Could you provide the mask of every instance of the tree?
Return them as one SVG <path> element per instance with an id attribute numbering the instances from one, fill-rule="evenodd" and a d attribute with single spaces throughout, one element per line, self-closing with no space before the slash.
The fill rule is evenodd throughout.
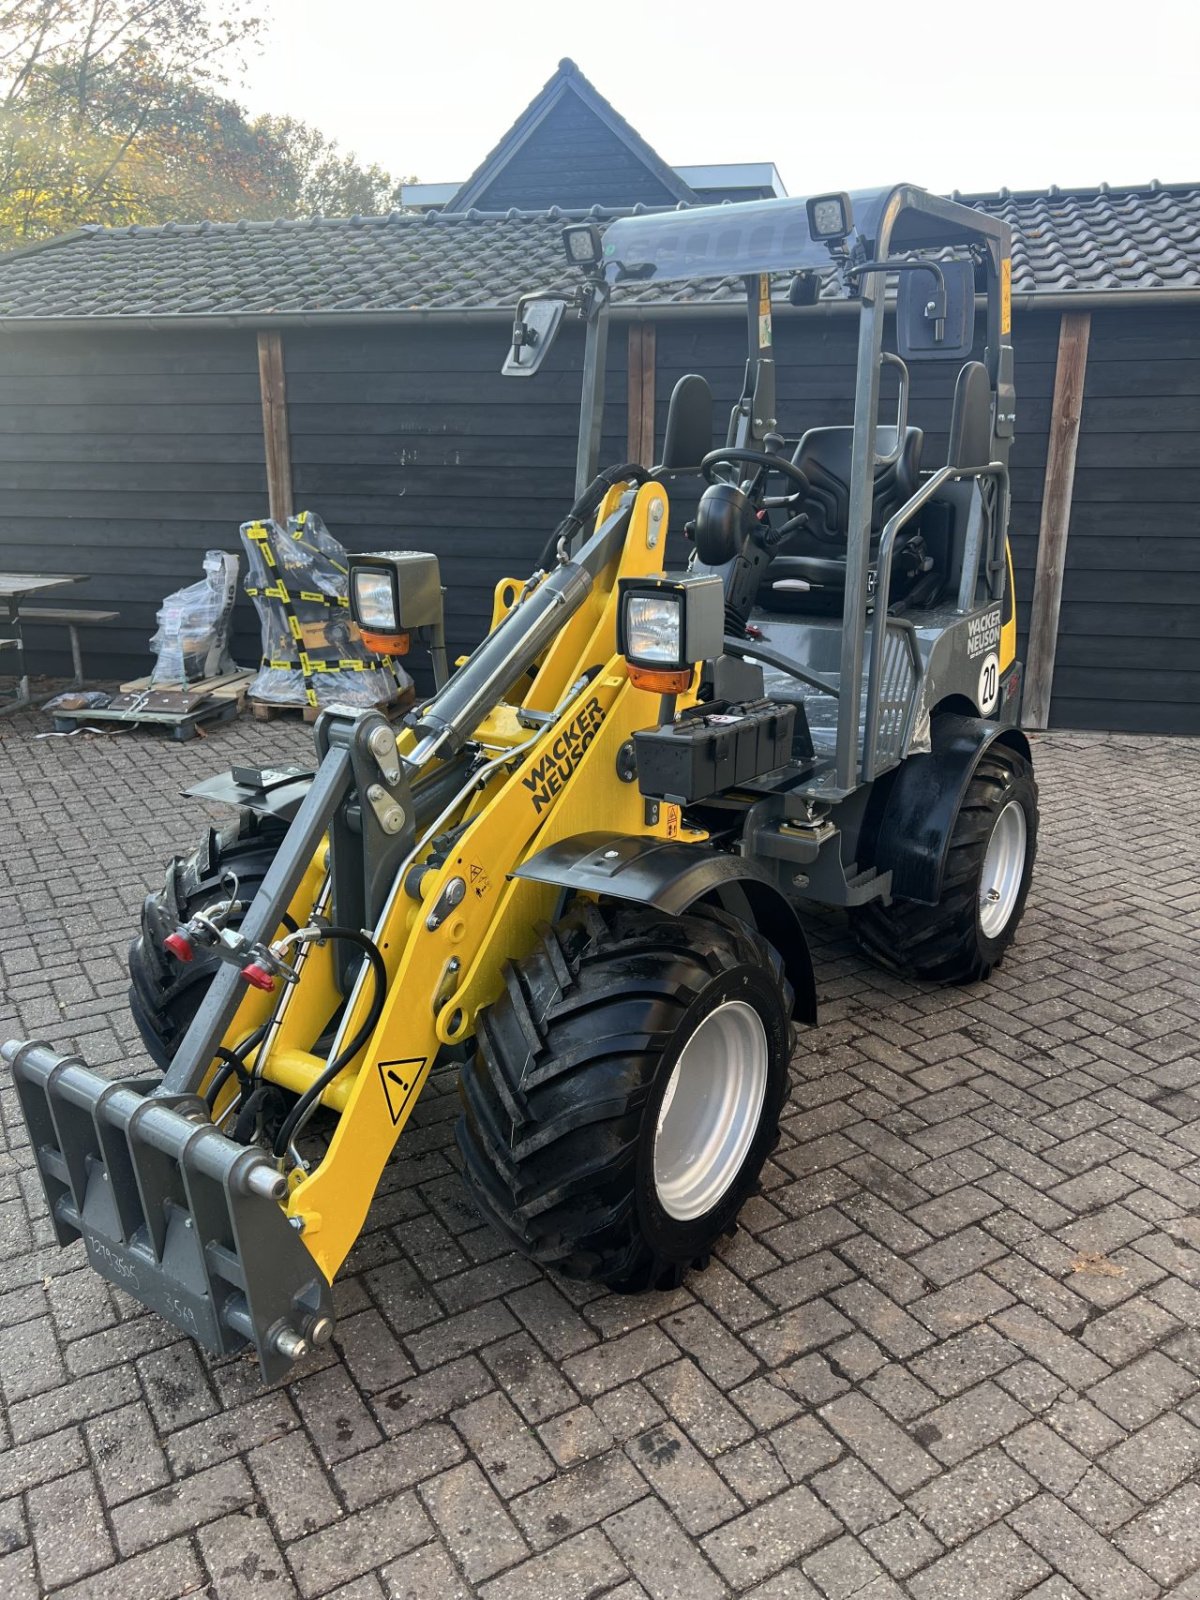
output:
<path id="1" fill-rule="evenodd" d="M 378 166 L 364 166 L 308 125 L 285 117 L 249 119 L 225 90 L 264 26 L 248 0 L 221 0 L 220 7 L 193 0 L 0 0 L 0 240 L 17 243 L 45 237 L 89 221 L 118 225 L 136 222 L 306 215 L 314 211 L 375 211 L 395 202 L 395 184 Z"/>

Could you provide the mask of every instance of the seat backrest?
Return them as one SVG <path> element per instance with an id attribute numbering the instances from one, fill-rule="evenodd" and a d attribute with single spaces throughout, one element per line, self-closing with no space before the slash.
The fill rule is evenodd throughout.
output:
<path id="1" fill-rule="evenodd" d="M 817 539 L 827 543 L 845 543 L 848 531 L 850 470 L 853 427 L 812 428 L 801 438 L 793 459 L 809 479 L 811 490 L 803 508 L 809 513 L 809 531 Z M 907 427 L 897 460 L 876 468 L 871 532 L 876 535 L 890 516 L 915 492 L 918 482 L 923 434 L 920 428 Z M 880 454 L 891 455 L 896 443 L 896 428 L 879 426 L 875 446 Z"/>
<path id="2" fill-rule="evenodd" d="M 961 368 L 956 384 L 950 426 L 947 465 L 959 468 L 980 468 L 990 464 L 992 441 L 992 391 L 986 368 L 980 361 L 969 361 Z"/>

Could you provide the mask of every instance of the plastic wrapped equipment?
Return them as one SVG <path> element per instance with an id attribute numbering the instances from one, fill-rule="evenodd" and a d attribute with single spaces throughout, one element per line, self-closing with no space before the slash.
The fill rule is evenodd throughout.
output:
<path id="1" fill-rule="evenodd" d="M 286 529 L 273 521 L 248 521 L 240 530 L 247 557 L 246 593 L 256 605 L 262 633 L 262 665 L 248 691 L 250 698 L 267 703 L 315 708 L 335 702 L 363 707 L 394 702 L 411 686 L 411 679 L 393 659 L 368 652 L 349 613 L 347 553 L 315 513 L 304 511 L 289 519 Z"/>
<path id="2" fill-rule="evenodd" d="M 237 670 L 228 648 L 232 612 L 237 596 L 238 556 L 210 549 L 204 557 L 204 579 L 166 596 L 157 614 L 158 627 L 149 644 L 156 658 L 151 677 L 152 685 L 191 683 Z"/>

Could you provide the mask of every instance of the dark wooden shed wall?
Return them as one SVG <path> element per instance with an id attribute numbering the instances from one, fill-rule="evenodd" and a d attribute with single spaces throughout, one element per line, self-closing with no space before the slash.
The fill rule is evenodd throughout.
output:
<path id="1" fill-rule="evenodd" d="M 197 579 L 205 548 L 238 549 L 238 524 L 266 512 L 255 341 L 252 333 L 125 332 L 6 334 L 0 344 L 0 566 L 93 573 L 72 598 L 121 611 L 121 625 L 84 636 L 88 664 L 98 677 L 145 671 L 156 607 L 167 590 Z M 539 378 L 518 382 L 498 376 L 505 331 L 490 325 L 286 331 L 284 338 L 297 506 L 316 509 L 351 550 L 399 544 L 434 549 L 443 561 L 451 648 L 467 648 L 485 624 L 496 579 L 527 570 L 571 497 L 581 349 L 577 335 L 565 335 Z M 1051 725 L 1200 734 L 1200 312 L 1109 310 L 1094 316 L 1051 715 Z M 1059 320 L 1056 313 L 1027 313 L 1017 318 L 1019 436 L 1013 454 L 1013 537 L 1023 649 L 1032 584 Z M 778 317 L 779 421 L 790 439 L 812 425 L 851 421 L 854 319 Z M 670 385 L 685 370 L 705 371 L 718 395 L 718 431 L 740 386 L 744 346 L 741 321 L 662 321 L 658 327 L 657 436 L 660 443 Z M 953 369 L 915 368 L 912 420 L 926 428 L 925 465 L 944 461 Z M 611 339 L 605 461 L 625 458 L 626 338 L 619 326 Z M 31 635 L 34 668 L 63 672 L 67 656 L 41 629 Z M 241 602 L 235 644 L 240 660 L 257 659 L 258 633 L 249 602 Z M 673 524 L 682 522 L 688 497 L 680 493 Z"/>
<path id="2" fill-rule="evenodd" d="M 570 207 L 674 204 L 677 198 L 634 151 L 573 93 L 564 93 L 473 203 L 483 210 L 542 209 L 552 204 Z"/>

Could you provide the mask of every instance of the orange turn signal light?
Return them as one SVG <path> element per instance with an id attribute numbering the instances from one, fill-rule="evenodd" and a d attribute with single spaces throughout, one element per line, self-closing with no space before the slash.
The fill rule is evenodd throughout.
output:
<path id="1" fill-rule="evenodd" d="M 376 633 L 361 629 L 361 638 L 364 645 L 368 650 L 376 654 L 392 656 L 404 656 L 409 653 L 411 641 L 410 633 L 388 634 Z"/>
<path id="2" fill-rule="evenodd" d="M 686 692 L 691 686 L 694 675 L 694 667 L 689 667 L 683 670 L 656 670 L 629 664 L 628 669 L 630 682 L 637 688 L 660 694 L 678 694 Z"/>

